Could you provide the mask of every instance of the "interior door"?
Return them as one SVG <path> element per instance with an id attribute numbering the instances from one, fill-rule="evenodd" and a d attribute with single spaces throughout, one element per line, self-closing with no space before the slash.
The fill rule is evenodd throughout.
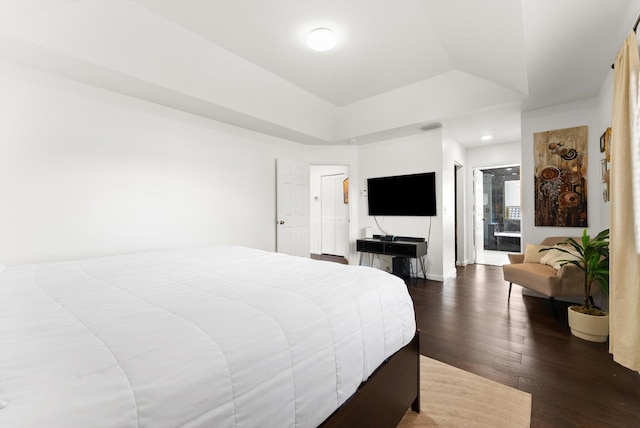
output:
<path id="1" fill-rule="evenodd" d="M 474 236 L 475 258 L 476 264 L 480 261 L 484 260 L 484 207 L 483 184 L 483 172 L 479 169 L 474 169 L 474 228 Z"/>
<path id="2" fill-rule="evenodd" d="M 321 179 L 321 249 L 323 254 L 328 254 L 342 256 L 346 256 L 347 210 L 347 206 L 344 200 L 344 190 L 343 183 L 346 178 L 345 174 L 323 176 Z"/>
<path id="3" fill-rule="evenodd" d="M 310 247 L 309 238 L 310 234 L 309 225 L 309 166 L 302 162 L 297 162 L 278 159 L 276 166 L 277 171 L 276 198 L 276 223 L 276 248 L 277 252 L 298 256 L 309 257 L 310 253 Z"/>

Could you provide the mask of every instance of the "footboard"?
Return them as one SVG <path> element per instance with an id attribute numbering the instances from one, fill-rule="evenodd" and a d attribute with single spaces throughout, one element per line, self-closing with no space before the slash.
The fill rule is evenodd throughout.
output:
<path id="1" fill-rule="evenodd" d="M 403 417 L 409 407 L 416 412 L 420 411 L 419 332 L 416 332 L 414 339 L 407 345 L 394 354 L 373 373 L 366 382 L 362 383 L 355 394 L 319 426 L 324 428 L 364 426 L 374 428 L 395 428 Z"/>

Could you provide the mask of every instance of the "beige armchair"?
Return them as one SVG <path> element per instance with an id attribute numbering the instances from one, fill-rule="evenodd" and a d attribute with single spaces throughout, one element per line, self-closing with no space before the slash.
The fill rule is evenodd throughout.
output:
<path id="1" fill-rule="evenodd" d="M 576 265 L 567 264 L 556 269 L 549 265 L 540 263 L 540 259 L 544 256 L 545 252 L 539 253 L 539 248 L 532 246 L 527 246 L 524 254 L 508 254 L 511 263 L 503 266 L 504 279 L 509 282 L 509 300 L 513 283 L 540 293 L 549 297 L 553 316 L 557 319 L 557 315 L 555 307 L 555 297 L 570 296 L 583 296 L 584 290 L 584 274 Z M 548 237 L 542 241 L 541 246 L 553 246 L 567 239 L 567 237 Z M 579 242 L 581 238 L 574 238 Z"/>

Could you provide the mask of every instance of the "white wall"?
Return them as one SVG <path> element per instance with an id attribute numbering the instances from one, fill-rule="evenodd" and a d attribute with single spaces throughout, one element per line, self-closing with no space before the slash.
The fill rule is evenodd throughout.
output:
<path id="1" fill-rule="evenodd" d="M 613 83 L 611 71 L 603 83 L 598 98 L 556 106 L 524 113 L 522 117 L 523 159 L 522 170 L 523 232 L 523 242 L 538 242 L 548 236 L 578 236 L 582 234 L 582 228 L 535 227 L 533 213 L 534 208 L 533 153 L 533 133 L 550 130 L 584 125 L 588 126 L 588 213 L 588 231 L 591 236 L 610 226 L 609 203 L 605 203 L 602 197 L 604 185 L 601 181 L 601 160 L 605 155 L 599 151 L 599 141 L 602 134 L 611 123 Z M 596 299 L 596 304 L 606 309 L 608 308 L 608 299 L 600 294 Z M 580 299 L 564 298 L 562 299 L 579 303 Z M 523 290 L 525 294 L 539 295 L 529 290 Z"/>
<path id="2" fill-rule="evenodd" d="M 427 261 L 429 279 L 441 280 L 455 276 L 454 214 L 455 210 L 454 175 L 454 164 L 464 165 L 466 158 L 466 151 L 449 135 L 439 129 L 428 133 L 375 143 L 356 146 L 308 147 L 304 159 L 312 165 L 348 165 L 350 180 L 350 199 L 349 203 L 350 217 L 350 246 L 349 257 L 350 263 L 357 263 L 360 256 L 355 247 L 355 241 L 365 236 L 365 228 L 370 226 L 375 234 L 385 233 L 378 228 L 373 217 L 368 216 L 367 196 L 360 196 L 360 190 L 367 188 L 367 178 L 394 175 L 400 175 L 436 171 L 438 216 L 432 218 L 426 217 L 378 217 L 379 225 L 387 232 L 394 235 L 428 237 L 431 223 L 431 236 Z M 376 266 L 391 270 L 390 258 L 376 258 Z M 460 251 L 465 252 L 465 225 L 460 225 Z M 463 217 L 466 207 L 463 196 L 459 209 Z M 459 185 L 459 191 L 465 196 L 464 179 Z"/>
<path id="3" fill-rule="evenodd" d="M 533 227 L 533 132 L 587 124 L 589 128 L 589 229 L 598 231 L 608 226 L 608 206 L 601 203 L 599 136 L 609 123 L 611 83 L 604 82 L 601 98 L 524 113 L 522 126 L 523 144 L 515 143 L 464 150 L 443 130 L 360 146 L 307 146 L 299 145 L 6 63 L 2 66 L 2 104 L 0 122 L 0 261 L 8 265 L 133 251 L 227 243 L 247 245 L 270 250 L 275 249 L 275 177 L 275 158 L 301 159 L 315 165 L 346 165 L 350 175 L 349 261 L 358 262 L 355 241 L 368 226 L 381 233 L 367 211 L 366 198 L 359 196 L 369 177 L 433 171 L 437 173 L 438 215 L 432 219 L 429 258 L 429 277 L 442 280 L 451 275 L 455 263 L 453 248 L 453 163 L 464 165 L 463 206 L 463 250 L 465 259 L 473 258 L 472 168 L 522 163 L 523 201 L 523 229 L 523 242 L 538 241 L 545 236 L 577 232 Z M 428 236 L 429 218 L 379 218 L 379 222 L 388 233 L 411 236 Z"/>
<path id="4" fill-rule="evenodd" d="M 468 160 L 467 168 L 471 174 L 473 168 L 483 168 L 495 166 L 510 165 L 516 165 L 520 163 L 522 154 L 520 142 L 511 142 L 513 143 L 500 144 L 467 149 L 466 155 Z"/>
<path id="5" fill-rule="evenodd" d="M 321 199 L 322 187 L 322 176 L 344 174 L 348 177 L 349 172 L 347 165 L 310 165 L 310 172 L 310 252 L 313 254 L 322 254 L 322 239 L 321 235 L 322 209 Z"/>
<path id="6" fill-rule="evenodd" d="M 455 205 L 457 196 L 455 186 L 456 165 L 464 165 L 466 161 L 466 151 L 458 142 L 445 131 L 442 140 L 443 153 L 442 162 L 442 255 L 443 276 L 446 278 L 456 277 L 455 222 Z M 457 191 L 462 194 L 458 201 L 464 201 L 465 188 L 464 187 L 464 173 L 462 176 L 463 180 L 459 183 Z M 463 237 L 466 230 L 463 223 L 460 223 L 458 231 Z M 463 255 L 466 251 L 463 238 L 457 241 L 464 243 L 459 250 Z M 462 212 L 466 212 L 466 204 L 463 204 L 457 208 Z"/>
<path id="7" fill-rule="evenodd" d="M 275 250 L 275 158 L 303 159 L 302 146 L 35 71 L 2 63 L 0 124 L 0 262 L 9 265 L 145 250 L 224 244 L 241 244 L 269 250 Z"/>
<path id="8" fill-rule="evenodd" d="M 600 137 L 608 127 L 611 127 L 613 100 L 613 70 L 611 70 L 602 85 L 598 99 L 599 100 L 598 109 L 599 116 L 598 117 Z M 610 203 L 601 199 L 602 203 L 599 204 L 600 224 L 602 229 L 610 226 Z M 599 182 L 599 193 L 601 196 L 606 187 L 605 183 Z M 604 153 L 598 153 L 597 162 L 604 158 Z"/>
<path id="9" fill-rule="evenodd" d="M 569 227 L 535 227 L 534 222 L 534 178 L 533 134 L 539 132 L 588 125 L 587 207 L 588 211 L 588 230 L 590 234 L 596 234 L 608 226 L 608 219 L 602 219 L 602 203 L 600 160 L 602 156 L 599 150 L 599 138 L 603 131 L 599 111 L 599 102 L 596 98 L 562 105 L 551 107 L 523 113 L 522 121 L 522 238 L 524 243 L 537 243 L 549 236 L 579 236 L 583 233 L 581 228 Z"/>
<path id="10" fill-rule="evenodd" d="M 442 131 L 438 130 L 426 133 L 382 142 L 359 146 L 359 161 L 358 184 L 360 189 L 367 189 L 367 178 L 429 172 L 436 172 L 437 204 L 437 217 L 404 217 L 386 216 L 377 218 L 380 228 L 376 225 L 374 217 L 368 215 L 367 197 L 359 196 L 358 226 L 360 230 L 360 236 L 364 236 L 364 229 L 371 226 L 374 234 L 389 234 L 401 236 L 429 237 L 430 223 L 431 230 L 427 262 L 429 279 L 444 280 L 443 265 L 443 254 L 442 250 L 443 242 L 442 229 L 443 194 L 442 187 L 443 183 L 442 168 L 443 157 L 442 150 Z M 382 268 L 389 269 L 389 260 L 382 259 Z"/>
<path id="11" fill-rule="evenodd" d="M 473 170 L 477 168 L 482 168 L 498 166 L 515 165 L 521 164 L 523 155 L 520 142 L 514 142 L 512 143 L 484 146 L 467 150 L 466 155 L 467 162 L 465 170 L 466 172 L 466 203 L 468 208 L 465 212 L 466 214 L 464 222 L 467 231 L 466 236 L 466 263 L 475 261 L 474 232 L 474 223 L 473 212 L 474 200 L 473 189 L 474 181 Z M 521 168 L 521 181 L 528 180 L 527 176 L 524 175 Z"/>

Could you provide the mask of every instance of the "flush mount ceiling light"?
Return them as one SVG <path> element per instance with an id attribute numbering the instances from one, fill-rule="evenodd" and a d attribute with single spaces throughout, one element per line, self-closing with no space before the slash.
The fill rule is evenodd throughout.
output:
<path id="1" fill-rule="evenodd" d="M 311 31 L 307 37 L 307 45 L 312 49 L 316 51 L 327 51 L 331 49 L 336 46 L 336 37 L 333 31 L 327 28 L 318 28 Z"/>
<path id="2" fill-rule="evenodd" d="M 490 135 L 485 135 L 481 137 L 482 142 L 483 141 L 487 141 L 492 139 L 492 136 Z"/>

